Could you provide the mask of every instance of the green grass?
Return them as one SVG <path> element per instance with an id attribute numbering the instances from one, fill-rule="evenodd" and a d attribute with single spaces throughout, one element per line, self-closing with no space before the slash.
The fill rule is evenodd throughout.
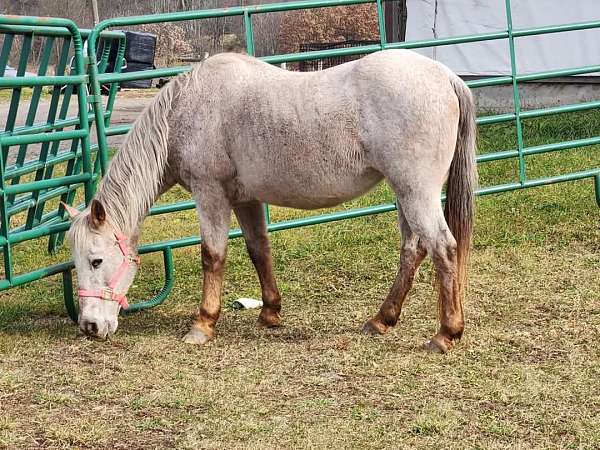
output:
<path id="1" fill-rule="evenodd" d="M 258 311 L 235 311 L 227 306 L 239 296 L 259 296 L 258 284 L 241 240 L 231 241 L 224 290 L 225 309 L 217 330 L 217 339 L 204 348 L 191 348 L 180 343 L 199 300 L 201 272 L 197 247 L 175 251 L 176 285 L 169 299 L 160 308 L 122 318 L 118 334 L 108 343 L 83 339 L 67 318 L 61 302 L 61 281 L 56 277 L 0 293 L 0 447 L 15 448 L 170 448 L 598 448 L 600 444 L 600 399 L 599 395 L 600 362 L 600 209 L 596 206 L 591 179 L 479 198 L 470 287 L 466 301 L 467 327 L 463 340 L 448 356 L 420 352 L 419 345 L 436 331 L 435 301 L 431 280 L 431 264 L 427 261 L 418 275 L 398 326 L 386 336 L 374 338 L 358 334 L 362 323 L 376 312 L 397 270 L 399 238 L 393 213 L 272 234 L 274 262 L 282 295 L 284 328 L 265 331 L 254 327 Z M 600 129 L 599 113 L 583 113 L 525 122 L 526 146 L 590 136 Z M 528 158 L 528 176 L 544 176 L 599 166 L 599 147 Z M 198 233 L 194 211 L 149 218 L 144 227 L 144 243 Z M 147 255 L 130 297 L 141 300 L 155 294 L 162 285 L 161 255 Z M 69 257 L 66 249 L 53 257 L 45 255 L 45 240 L 17 246 L 16 264 L 20 272 Z M 514 148 L 513 126 L 495 125 L 480 130 L 481 152 Z M 513 160 L 481 165 L 482 185 L 514 181 L 517 169 Z M 344 207 L 364 206 L 394 199 L 385 185 Z M 306 212 L 274 208 L 274 220 L 303 216 Z M 188 195 L 175 188 L 162 201 L 185 199 Z"/>
<path id="2" fill-rule="evenodd" d="M 13 94 L 14 89 L 0 89 L 0 103 L 5 103 L 10 102 Z M 28 100 L 32 98 L 33 92 L 33 88 L 28 88 L 26 87 L 21 89 L 20 101 Z M 44 99 L 50 96 L 53 90 L 49 87 L 42 87 L 41 99 Z"/>

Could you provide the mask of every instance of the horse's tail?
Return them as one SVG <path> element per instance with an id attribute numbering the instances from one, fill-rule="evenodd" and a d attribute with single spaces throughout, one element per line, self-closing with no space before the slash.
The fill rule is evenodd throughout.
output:
<path id="1" fill-rule="evenodd" d="M 474 193 L 477 182 L 477 170 L 475 158 L 476 140 L 475 106 L 471 92 L 464 82 L 455 74 L 451 74 L 450 81 L 458 98 L 459 106 L 459 118 L 457 138 L 453 159 L 450 166 L 446 190 L 445 217 L 451 232 L 457 243 L 457 265 L 458 295 L 462 298 L 467 282 L 467 275 L 472 239 L 474 216 Z"/>

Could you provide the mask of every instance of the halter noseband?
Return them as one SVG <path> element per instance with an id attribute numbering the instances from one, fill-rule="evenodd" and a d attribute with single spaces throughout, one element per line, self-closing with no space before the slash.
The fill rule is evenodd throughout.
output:
<path id="1" fill-rule="evenodd" d="M 126 236 L 116 232 L 114 232 L 115 239 L 124 257 L 122 262 L 110 281 L 107 287 L 100 290 L 89 290 L 79 289 L 78 294 L 80 298 L 92 297 L 110 301 L 116 301 L 123 309 L 127 309 L 129 307 L 126 296 L 125 294 L 118 294 L 114 292 L 114 290 L 125 273 L 130 263 L 135 262 L 139 267 L 140 263 L 139 256 L 135 256 L 131 250 L 126 244 Z"/>

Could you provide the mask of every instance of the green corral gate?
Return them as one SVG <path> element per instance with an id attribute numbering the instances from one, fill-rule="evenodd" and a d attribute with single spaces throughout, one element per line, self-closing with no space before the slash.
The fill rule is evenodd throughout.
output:
<path id="1" fill-rule="evenodd" d="M 517 182 L 482 187 L 476 193 L 485 195 L 586 178 L 593 179 L 597 203 L 600 207 L 600 167 L 591 167 L 587 170 L 532 179 L 527 176 L 527 156 L 600 144 L 600 136 L 527 147 L 523 140 L 522 119 L 600 108 L 600 101 L 596 101 L 535 110 L 521 111 L 519 83 L 589 73 L 600 71 L 600 59 L 598 65 L 526 74 L 519 74 L 515 51 L 516 38 L 537 35 L 600 28 L 600 20 L 588 22 L 520 29 L 512 28 L 511 0 L 505 0 L 506 30 L 489 33 L 410 42 L 387 42 L 382 0 L 308 0 L 303 1 L 108 19 L 100 23 L 92 30 L 79 30 L 72 21 L 64 19 L 0 15 L 0 33 L 3 37 L 0 53 L 0 89 L 11 89 L 9 108 L 0 138 L 0 245 L 4 268 L 0 281 L 1 291 L 52 275 L 62 274 L 65 305 L 71 318 L 77 320 L 72 284 L 73 263 L 69 261 L 24 273 L 16 273 L 13 256 L 19 250 L 19 243 L 48 237 L 48 249 L 51 253 L 61 245 L 69 223 L 58 199 L 72 206 L 83 198 L 82 208 L 91 200 L 98 180 L 106 170 L 109 159 L 107 137 L 127 133 L 131 125 L 111 126 L 111 117 L 119 82 L 173 76 L 189 70 L 190 66 L 121 73 L 125 48 L 125 34 L 109 28 L 146 24 L 240 16 L 244 22 L 247 53 L 254 55 L 252 19 L 254 15 L 304 9 L 375 3 L 377 12 L 380 38 L 379 43 L 356 47 L 268 56 L 261 59 L 274 64 L 339 56 L 365 54 L 386 49 L 409 49 L 507 39 L 511 66 L 511 74 L 468 81 L 472 89 L 489 86 L 512 85 L 514 109 L 509 113 L 479 117 L 477 123 L 483 125 L 511 122 L 515 124 L 517 148 L 478 155 L 478 164 L 512 158 L 518 161 Z M 163 289 L 152 299 L 131 305 L 128 312 L 159 305 L 168 296 L 174 281 L 172 249 L 201 243 L 200 237 L 193 236 L 144 245 L 139 250 L 140 254 L 162 252 L 164 258 L 165 280 Z M 396 204 L 390 203 L 278 222 L 267 221 L 269 232 L 394 211 Z M 192 200 L 153 207 L 150 215 L 164 214 L 195 208 Z M 34 46 L 38 49 L 38 72 L 33 76 L 26 72 Z M 38 109 L 42 92 L 51 90 L 48 111 L 39 118 Z M 17 114 L 25 94 L 29 97 L 25 123 L 16 125 Z M 15 77 L 4 77 L 9 58 L 18 60 Z M 117 61 L 111 72 L 107 72 L 110 49 L 116 43 Z M 54 75 L 47 75 L 50 60 L 56 61 Z M 242 236 L 239 229 L 230 231 L 230 238 Z M 101 86 L 108 86 L 108 96 L 101 96 Z M 269 220 L 268 205 L 264 207 Z"/>

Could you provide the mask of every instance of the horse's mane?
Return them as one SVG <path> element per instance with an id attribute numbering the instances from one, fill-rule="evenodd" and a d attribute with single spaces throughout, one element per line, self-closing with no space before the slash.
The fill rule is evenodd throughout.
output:
<path id="1" fill-rule="evenodd" d="M 169 125 L 168 118 L 174 99 L 178 93 L 184 90 L 191 77 L 186 73 L 175 78 L 165 85 L 152 102 L 135 121 L 122 146 L 112 160 L 106 174 L 100 183 L 96 197 L 106 209 L 109 217 L 116 227 L 126 233 L 132 233 L 147 213 L 159 194 L 167 165 Z"/>

